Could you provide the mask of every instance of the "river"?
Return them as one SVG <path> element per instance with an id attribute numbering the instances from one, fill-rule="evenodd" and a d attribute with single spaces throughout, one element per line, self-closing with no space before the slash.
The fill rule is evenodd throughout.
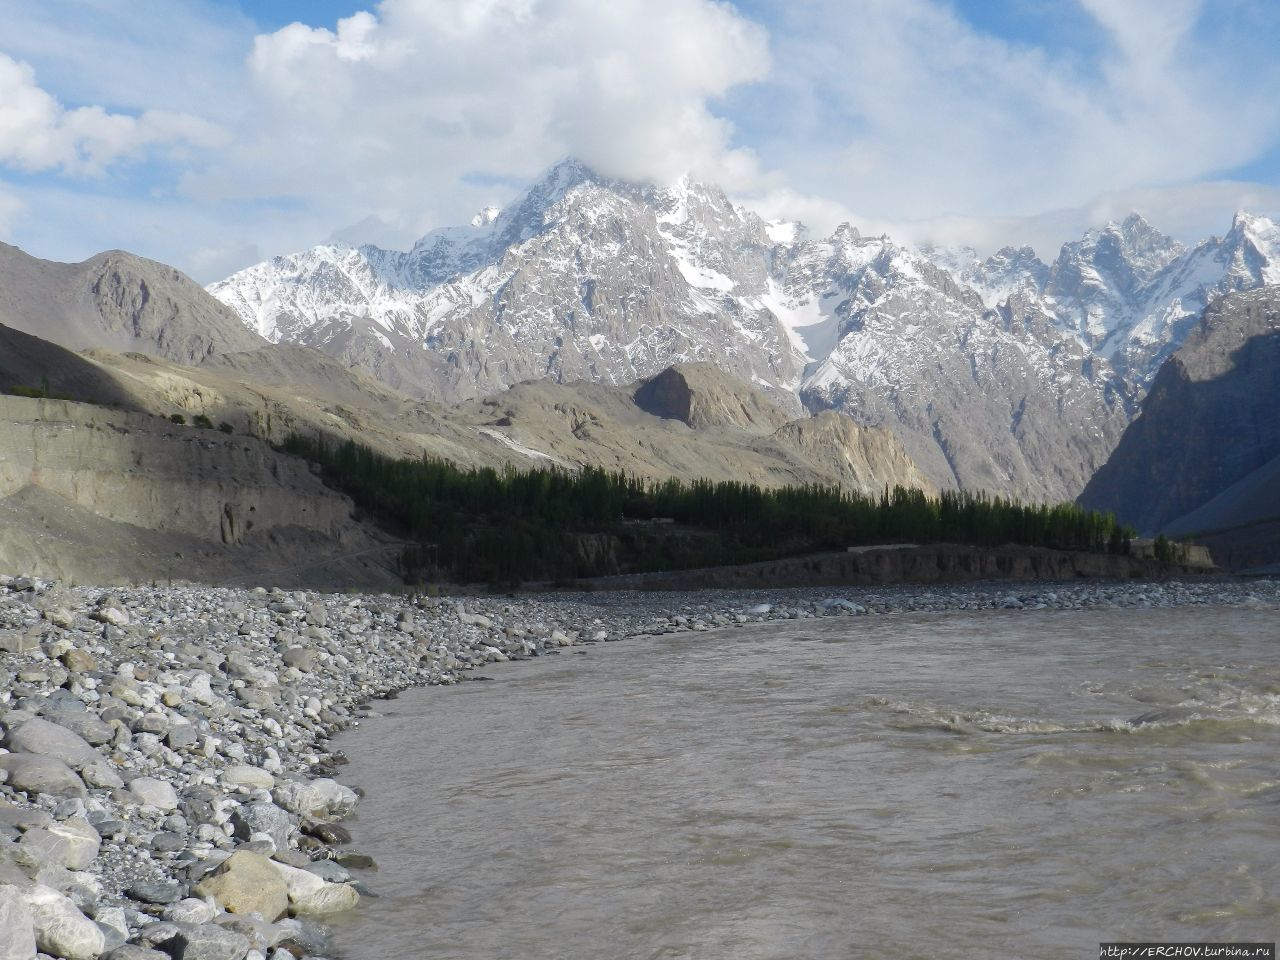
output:
<path id="1" fill-rule="evenodd" d="M 1173 609 L 906 614 L 789 622 L 633 640 L 487 669 L 491 681 L 405 692 L 337 741 L 352 761 L 342 778 L 368 791 L 350 827 L 355 848 L 380 864 L 361 877 L 378 894 L 334 929 L 335 953 L 348 959 L 513 960 L 896 958 L 1076 958 L 1094 956 L 1101 940 L 1275 940 L 1280 924 L 1280 622 L 1271 611 L 1186 607 Z"/>

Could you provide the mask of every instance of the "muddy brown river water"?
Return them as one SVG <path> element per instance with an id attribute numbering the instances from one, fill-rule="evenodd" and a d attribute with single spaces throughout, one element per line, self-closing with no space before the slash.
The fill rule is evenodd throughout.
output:
<path id="1" fill-rule="evenodd" d="M 486 670 L 491 680 L 407 692 L 337 742 L 353 760 L 341 779 L 368 791 L 353 822 L 354 847 L 379 863 L 361 877 L 378 894 L 335 928 L 335 953 L 349 960 L 521 960 L 871 958 L 1079 958 L 1096 956 L 1099 940 L 1275 940 L 1280 929 L 1280 620 L 1271 611 L 1185 607 L 1175 609 L 907 614 L 790 622 L 626 641 Z"/>

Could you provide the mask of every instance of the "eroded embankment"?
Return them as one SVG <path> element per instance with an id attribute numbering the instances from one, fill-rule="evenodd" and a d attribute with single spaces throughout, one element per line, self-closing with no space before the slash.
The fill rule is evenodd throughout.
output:
<path id="1" fill-rule="evenodd" d="M 375 532 L 352 519 L 352 502 L 324 485 L 303 460 L 280 454 L 258 438 L 172 423 L 162 418 L 61 401 L 0 396 L 0 551 L 0 571 L 101 583 L 127 583 L 181 576 L 213 583 L 247 575 L 283 583 L 316 586 L 349 583 L 372 589 L 387 588 L 396 581 L 386 566 L 396 548 Z"/>

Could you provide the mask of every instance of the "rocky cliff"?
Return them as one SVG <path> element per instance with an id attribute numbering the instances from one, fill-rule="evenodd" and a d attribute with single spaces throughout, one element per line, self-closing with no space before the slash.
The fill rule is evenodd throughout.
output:
<path id="1" fill-rule="evenodd" d="M 1141 415 L 1130 425 L 1112 456 L 1089 483 L 1079 500 L 1085 506 L 1112 511 L 1144 532 L 1156 532 L 1177 518 L 1201 506 L 1280 455 L 1280 288 L 1267 287 L 1228 295 L 1207 308 L 1181 348 L 1162 366 L 1142 407 Z"/>
<path id="2" fill-rule="evenodd" d="M 779 428 L 789 419 L 776 401 L 757 390 L 744 389 L 745 385 L 709 363 L 685 363 L 675 365 L 642 383 L 634 395 L 636 406 L 659 418 L 677 420 L 695 429 L 729 427 L 770 432 Z"/>

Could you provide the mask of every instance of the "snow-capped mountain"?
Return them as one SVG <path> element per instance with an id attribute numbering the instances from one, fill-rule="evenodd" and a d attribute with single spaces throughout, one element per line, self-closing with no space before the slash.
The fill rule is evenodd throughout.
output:
<path id="1" fill-rule="evenodd" d="M 814 239 L 799 224 L 771 223 L 730 202 L 719 188 L 687 179 L 662 187 L 614 181 L 568 159 L 553 167 L 508 208 L 483 212 L 467 226 L 432 231 L 407 252 L 326 245 L 252 267 L 208 288 L 269 340 L 311 345 L 413 394 L 451 402 L 496 392 L 520 381 L 547 377 L 629 383 L 682 361 L 709 361 L 791 403 L 841 410 L 864 422 L 891 426 L 934 483 L 1044 499 L 1073 498 L 1114 447 L 1145 385 L 1206 303 L 1221 292 L 1280 281 L 1280 236 L 1273 222 L 1240 214 L 1226 237 L 1185 250 L 1135 215 L 1065 246 L 1051 266 L 1027 248 L 1007 248 L 982 261 L 971 251 L 907 247 L 842 226 L 830 238 Z"/>
<path id="2" fill-rule="evenodd" d="M 921 250 L 924 255 L 979 292 L 988 306 L 998 307 L 1016 293 L 1035 299 L 1061 330 L 1074 336 L 1083 347 L 1108 361 L 1142 395 L 1164 360 L 1180 345 L 1188 330 L 1209 303 L 1230 292 L 1280 283 L 1280 228 L 1271 220 L 1239 211 L 1225 237 L 1205 239 L 1189 250 L 1154 228 L 1137 213 L 1088 233 L 1079 241 L 1065 244 L 1052 265 L 1043 264 L 1029 247 L 1004 249 L 982 262 L 971 251 Z"/>

